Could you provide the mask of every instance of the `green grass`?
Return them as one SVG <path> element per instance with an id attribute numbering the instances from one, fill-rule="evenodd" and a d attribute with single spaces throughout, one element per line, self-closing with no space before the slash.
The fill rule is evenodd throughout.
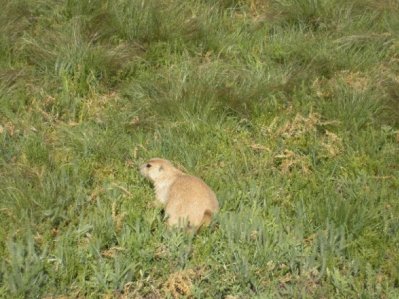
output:
<path id="1" fill-rule="evenodd" d="M 1 1 L 0 34 L 0 298 L 167 298 L 180 297 L 214 298 L 398 298 L 399 287 L 399 3 L 394 0 L 222 0 L 148 0 L 86 1 L 17 0 Z M 210 228 L 202 230 L 195 238 L 165 228 L 161 211 L 152 205 L 154 194 L 151 185 L 138 174 L 137 166 L 150 157 L 164 157 L 205 180 L 216 192 L 222 209 Z"/>

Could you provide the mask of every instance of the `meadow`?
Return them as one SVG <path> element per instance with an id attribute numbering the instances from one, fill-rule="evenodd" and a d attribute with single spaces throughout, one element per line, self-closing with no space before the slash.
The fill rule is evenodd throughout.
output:
<path id="1" fill-rule="evenodd" d="M 320 298 L 399 298 L 399 2 L 395 0 L 126 0 L 57 1 L 53 0 L 0 0 L 0 297 L 5 298 Z M 195 237 L 165 227 L 162 210 L 153 205 L 154 189 L 138 172 L 138 165 L 153 157 L 161 157 L 171 160 L 182 169 L 205 180 L 216 192 L 222 209 L 209 227 L 201 230 Z"/>

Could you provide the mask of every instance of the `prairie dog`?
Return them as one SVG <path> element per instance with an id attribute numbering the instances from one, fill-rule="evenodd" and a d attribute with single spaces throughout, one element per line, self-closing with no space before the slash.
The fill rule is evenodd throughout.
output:
<path id="1" fill-rule="evenodd" d="M 165 208 L 165 212 L 168 217 L 167 224 L 171 227 L 175 226 L 182 227 L 188 226 L 197 229 L 202 225 L 209 225 L 212 215 L 219 211 L 219 205 L 215 193 L 199 178 L 186 174 L 173 166 L 169 161 L 158 158 L 153 158 L 139 168 L 142 175 L 150 180 L 154 184 L 157 201 L 161 203 Z"/>

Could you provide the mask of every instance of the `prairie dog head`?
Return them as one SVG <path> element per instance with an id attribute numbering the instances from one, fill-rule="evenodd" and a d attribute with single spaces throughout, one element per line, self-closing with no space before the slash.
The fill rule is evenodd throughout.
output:
<path id="1" fill-rule="evenodd" d="M 176 168 L 168 161 L 163 159 L 158 158 L 154 158 L 145 163 L 140 166 L 140 173 L 145 177 L 152 181 L 153 183 L 160 182 L 164 180 L 167 180 L 172 178 L 181 172 Z"/>

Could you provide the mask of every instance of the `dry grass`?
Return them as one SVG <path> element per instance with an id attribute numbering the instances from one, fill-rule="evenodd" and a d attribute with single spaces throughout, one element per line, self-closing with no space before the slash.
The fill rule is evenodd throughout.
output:
<path id="1" fill-rule="evenodd" d="M 0 18 L 0 264 L 0 298 L 300 298 L 397 298 L 398 288 L 399 150 L 399 45 L 397 33 L 399 9 L 397 1 L 286 0 L 282 1 L 241 0 L 166 0 L 64 1 L 44 0 L 4 1 Z M 155 206 L 152 188 L 138 173 L 137 166 L 154 155 L 174 161 L 179 167 L 204 179 L 217 193 L 221 209 L 214 222 L 194 237 L 165 228 L 162 210 Z"/>

